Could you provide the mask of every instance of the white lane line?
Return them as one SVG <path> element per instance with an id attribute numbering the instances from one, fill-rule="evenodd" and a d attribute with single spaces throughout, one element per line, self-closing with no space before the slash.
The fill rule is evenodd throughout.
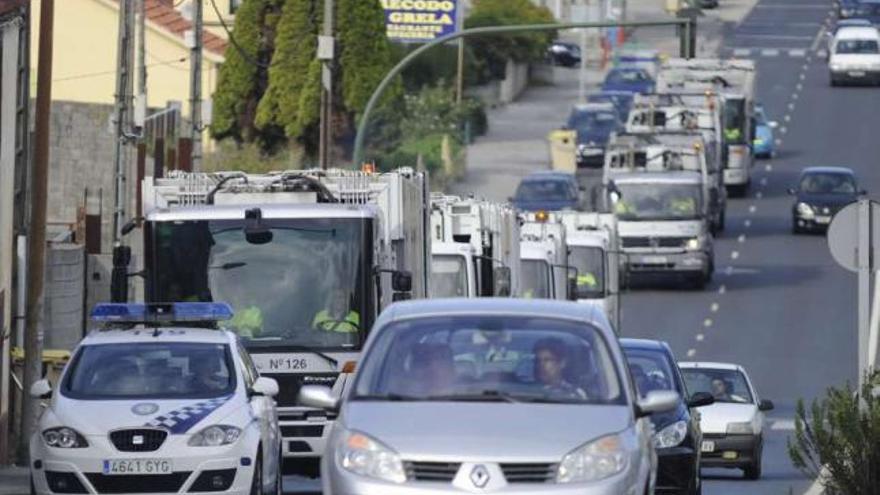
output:
<path id="1" fill-rule="evenodd" d="M 793 101 L 797 101 L 799 98 L 799 93 L 795 92 L 793 93 L 792 93 L 791 97 Z"/>
<path id="2" fill-rule="evenodd" d="M 771 421 L 771 430 L 778 431 L 795 431 L 795 421 L 792 419 L 778 419 Z"/>
<path id="3" fill-rule="evenodd" d="M 781 138 L 776 138 L 775 141 L 776 146 L 779 147 L 782 145 L 783 141 Z"/>
<path id="4" fill-rule="evenodd" d="M 785 115 L 783 119 L 786 123 L 788 123 L 792 120 L 791 119 L 790 115 Z"/>
<path id="5" fill-rule="evenodd" d="M 692 348 L 687 351 L 687 357 L 692 357 L 696 354 L 696 350 Z"/>
<path id="6" fill-rule="evenodd" d="M 768 182 L 767 178 L 766 177 L 762 177 L 764 178 L 761 178 L 759 184 L 763 187 L 767 186 Z"/>
<path id="7" fill-rule="evenodd" d="M 704 341 L 705 337 L 704 334 L 700 333 L 695 336 L 696 341 L 700 342 Z"/>
<path id="8" fill-rule="evenodd" d="M 751 225 L 751 221 L 750 219 L 746 219 L 744 222 L 744 226 L 747 228 L 749 228 Z"/>
<path id="9" fill-rule="evenodd" d="M 793 58 L 805 58 L 807 53 L 807 51 L 803 49 L 793 49 L 788 52 L 789 56 Z"/>
<path id="10" fill-rule="evenodd" d="M 804 73 L 802 73 L 799 75 L 799 79 L 801 80 L 805 80 L 806 76 Z"/>
<path id="11" fill-rule="evenodd" d="M 784 40 L 803 41 L 812 40 L 813 36 L 795 35 L 765 34 L 766 33 L 739 33 L 734 35 L 735 38 L 740 39 L 756 38 L 759 39 L 777 39 Z"/>
<path id="12" fill-rule="evenodd" d="M 718 290 L 718 294 L 722 295 L 726 293 L 726 285 L 723 284 L 719 286 Z"/>
<path id="13" fill-rule="evenodd" d="M 801 91 L 803 88 L 803 84 L 801 83 L 797 83 L 796 85 L 796 89 L 797 91 Z"/>
<path id="14" fill-rule="evenodd" d="M 828 57 L 828 53 L 827 50 L 820 50 L 816 52 L 819 57 L 824 59 Z"/>
<path id="15" fill-rule="evenodd" d="M 731 254 L 731 259 L 735 260 L 739 258 L 739 252 L 737 251 L 732 251 Z"/>
<path id="16" fill-rule="evenodd" d="M 792 102 L 788 104 L 788 107 L 789 111 L 794 111 L 795 107 L 796 109 L 796 104 L 793 102 Z"/>
<path id="17" fill-rule="evenodd" d="M 725 270 L 725 274 L 728 276 L 732 275 L 734 272 L 734 267 L 732 266 L 727 266 Z"/>
<path id="18" fill-rule="evenodd" d="M 762 55 L 760 56 L 769 57 L 775 57 L 779 55 L 779 50 L 777 49 L 762 49 L 760 53 Z"/>
<path id="19" fill-rule="evenodd" d="M 742 244 L 745 243 L 746 239 L 746 235 L 744 234 L 740 234 L 737 239 L 738 243 Z"/>
<path id="20" fill-rule="evenodd" d="M 761 191 L 757 191 L 755 195 L 755 198 L 760 200 L 761 199 L 763 198 L 763 193 Z"/>
<path id="21" fill-rule="evenodd" d="M 755 205 L 750 205 L 748 209 L 750 214 L 754 214 L 756 212 L 757 208 Z"/>
<path id="22" fill-rule="evenodd" d="M 786 126 L 782 126 L 781 128 L 780 126 L 779 132 L 784 135 L 785 134 L 786 134 L 788 130 Z"/>
<path id="23" fill-rule="evenodd" d="M 710 311 L 714 313 L 718 312 L 719 308 L 720 310 L 720 305 L 717 303 L 712 303 L 710 307 Z"/>
<path id="24" fill-rule="evenodd" d="M 765 165 L 765 171 L 768 172 L 772 172 L 773 168 L 772 164 L 769 163 Z M 783 142 L 779 139 L 777 139 L 777 145 L 781 145 L 781 142 Z"/>
<path id="25" fill-rule="evenodd" d="M 737 58 L 745 57 L 749 57 L 751 54 L 751 49 L 743 48 L 736 48 L 738 49 L 734 49 L 732 53 L 734 57 L 739 57 Z"/>
<path id="26" fill-rule="evenodd" d="M 703 326 L 706 328 L 710 328 L 713 324 L 714 323 L 712 319 L 710 318 L 706 318 L 703 323 Z"/>

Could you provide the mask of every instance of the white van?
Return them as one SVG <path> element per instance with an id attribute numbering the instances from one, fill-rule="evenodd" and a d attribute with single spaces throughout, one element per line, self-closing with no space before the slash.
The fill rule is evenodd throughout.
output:
<path id="1" fill-rule="evenodd" d="M 830 85 L 835 86 L 843 82 L 871 83 L 875 84 L 880 83 L 880 33 L 875 27 L 847 27 L 839 30 L 833 40 L 829 57 Z"/>

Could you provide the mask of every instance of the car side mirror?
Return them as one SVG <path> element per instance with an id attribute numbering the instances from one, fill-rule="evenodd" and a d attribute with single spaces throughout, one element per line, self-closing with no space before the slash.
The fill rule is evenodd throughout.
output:
<path id="1" fill-rule="evenodd" d="M 569 277 L 567 280 L 567 292 L 568 300 L 573 301 L 578 301 L 578 293 L 577 282 L 576 278 Z"/>
<path id="2" fill-rule="evenodd" d="M 768 400 L 762 400 L 759 402 L 758 409 L 761 411 L 768 411 L 772 410 L 776 407 L 775 406 L 772 401 Z"/>
<path id="3" fill-rule="evenodd" d="M 330 387 L 314 385 L 305 385 L 300 390 L 297 399 L 298 404 L 308 407 L 327 410 L 334 410 L 338 409 L 339 403 L 339 398 L 335 397 Z"/>
<path id="4" fill-rule="evenodd" d="M 796 195 L 797 193 L 797 189 L 792 187 L 791 187 L 787 189 L 788 194 L 791 195 Z"/>
<path id="5" fill-rule="evenodd" d="M 51 397 L 52 389 L 51 383 L 45 378 L 37 381 L 32 384 L 29 390 L 29 393 L 32 398 L 41 399 L 47 399 Z"/>
<path id="6" fill-rule="evenodd" d="M 251 388 L 250 391 L 252 395 L 268 397 L 274 397 L 278 395 L 279 391 L 279 386 L 276 380 L 268 377 L 259 377 L 254 383 Z"/>
<path id="7" fill-rule="evenodd" d="M 776 121 L 770 121 L 766 124 L 772 129 L 776 129 L 779 127 L 779 123 Z"/>
<path id="8" fill-rule="evenodd" d="M 637 415 L 640 417 L 645 417 L 655 413 L 660 413 L 674 410 L 677 406 L 680 400 L 680 395 L 676 392 L 665 390 L 655 390 L 648 393 L 644 398 L 637 401 Z"/>
<path id="9" fill-rule="evenodd" d="M 691 397 L 688 401 L 688 408 L 695 408 L 704 407 L 715 403 L 715 399 L 713 395 L 707 392 L 697 392 L 691 396 Z"/>

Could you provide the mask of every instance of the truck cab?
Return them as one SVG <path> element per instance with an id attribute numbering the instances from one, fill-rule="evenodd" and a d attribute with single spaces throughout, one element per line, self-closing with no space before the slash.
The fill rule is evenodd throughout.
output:
<path id="1" fill-rule="evenodd" d="M 576 272 L 569 264 L 566 240 L 566 229 L 561 223 L 546 212 L 538 212 L 533 214 L 525 214 L 521 232 L 520 254 L 521 258 L 521 287 L 520 296 L 526 298 L 545 298 L 571 301 L 574 297 L 574 287 Z"/>

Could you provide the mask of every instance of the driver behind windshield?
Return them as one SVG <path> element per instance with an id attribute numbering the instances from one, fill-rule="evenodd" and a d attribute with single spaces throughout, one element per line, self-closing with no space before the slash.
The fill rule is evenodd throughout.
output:
<path id="1" fill-rule="evenodd" d="M 714 378 L 711 383 L 711 393 L 717 402 L 747 402 L 744 398 L 735 394 L 730 394 L 727 382 L 721 378 Z"/>
<path id="2" fill-rule="evenodd" d="M 587 395 L 584 391 L 568 382 L 563 376 L 567 366 L 566 349 L 565 345 L 561 340 L 554 338 L 547 338 L 538 341 L 534 346 L 535 362 L 535 376 L 538 382 L 543 385 L 543 390 L 553 396 L 574 399 L 586 399 Z"/>
<path id="3" fill-rule="evenodd" d="M 348 333 L 357 333 L 360 325 L 360 316 L 358 312 L 350 309 L 348 294 L 344 289 L 332 289 L 327 307 L 316 314 L 313 320 L 312 327 L 323 332 Z"/>

